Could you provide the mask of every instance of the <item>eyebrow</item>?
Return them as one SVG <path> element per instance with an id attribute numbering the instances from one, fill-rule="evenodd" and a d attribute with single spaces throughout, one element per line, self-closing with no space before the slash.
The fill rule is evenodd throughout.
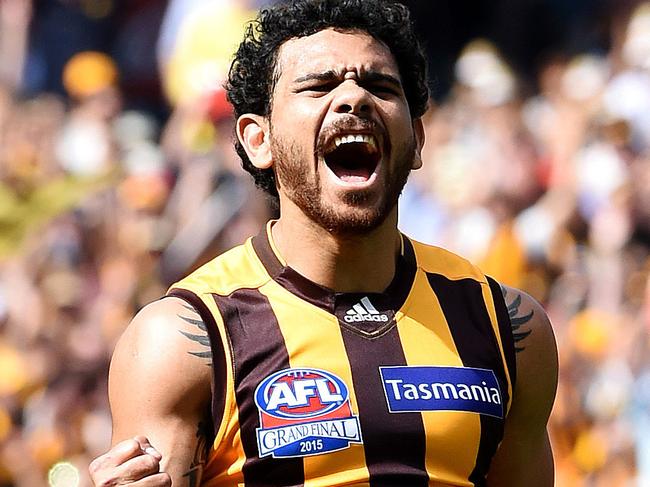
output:
<path id="1" fill-rule="evenodd" d="M 310 73 L 301 77 L 295 79 L 293 82 L 297 84 L 306 82 L 311 81 L 333 81 L 338 79 L 341 77 L 333 70 L 329 70 L 324 72 L 314 73 Z"/>
<path id="2" fill-rule="evenodd" d="M 382 73 L 377 71 L 368 71 L 362 73 L 359 78 L 359 83 L 378 82 L 386 82 L 400 88 L 402 87 L 401 81 L 397 78 L 389 74 Z M 292 82 L 298 84 L 310 81 L 330 82 L 340 80 L 342 78 L 341 74 L 333 70 L 327 70 L 327 71 L 316 73 L 310 73 L 304 76 L 297 78 Z"/>

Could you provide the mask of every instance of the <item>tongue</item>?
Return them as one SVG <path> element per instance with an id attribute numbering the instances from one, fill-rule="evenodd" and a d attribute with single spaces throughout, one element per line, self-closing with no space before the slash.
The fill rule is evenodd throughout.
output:
<path id="1" fill-rule="evenodd" d="M 368 180 L 370 176 L 370 173 L 367 168 L 359 167 L 354 168 L 342 167 L 341 166 L 333 168 L 334 172 L 339 179 L 345 182 L 364 182 Z"/>

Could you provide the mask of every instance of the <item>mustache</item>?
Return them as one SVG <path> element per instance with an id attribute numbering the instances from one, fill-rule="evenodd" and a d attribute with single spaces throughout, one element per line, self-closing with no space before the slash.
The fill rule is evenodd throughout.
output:
<path id="1" fill-rule="evenodd" d="M 334 137 L 342 133 L 351 132 L 368 132 L 380 137 L 386 142 L 385 132 L 384 128 L 378 123 L 371 119 L 348 116 L 338 118 L 322 129 L 317 139 L 316 148 L 316 153 L 322 153 L 326 148 Z"/>

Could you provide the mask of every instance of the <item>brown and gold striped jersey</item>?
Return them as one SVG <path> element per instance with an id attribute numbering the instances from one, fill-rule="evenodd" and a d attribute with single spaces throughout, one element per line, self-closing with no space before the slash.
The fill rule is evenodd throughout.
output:
<path id="1" fill-rule="evenodd" d="M 510 407 L 515 376 L 514 346 L 507 310 L 498 284 L 467 261 L 442 249 L 421 244 L 404 237 L 393 281 L 383 293 L 338 293 L 313 283 L 286 265 L 272 243 L 269 224 L 259 235 L 220 256 L 172 286 L 168 294 L 186 300 L 198 310 L 206 324 L 213 354 L 214 388 L 212 407 L 214 441 L 204 473 L 203 486 L 330 486 L 353 485 L 388 486 L 484 486 L 488 466 L 502 438 L 504 421 Z"/>

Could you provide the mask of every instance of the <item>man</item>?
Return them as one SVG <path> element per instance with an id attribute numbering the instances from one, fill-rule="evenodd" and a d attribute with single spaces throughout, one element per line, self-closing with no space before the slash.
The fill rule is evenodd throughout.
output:
<path id="1" fill-rule="evenodd" d="M 172 287 L 168 297 L 144 307 L 126 330 L 113 355 L 109 392 L 113 417 L 113 447 L 89 467 L 95 485 L 173 486 L 184 485 L 317 485 L 552 486 L 553 462 L 546 429 L 557 381 L 556 349 L 550 325 L 541 307 L 519 291 L 502 289 L 467 261 L 443 250 L 413 242 L 397 231 L 397 199 L 411 169 L 419 168 L 424 135 L 421 118 L 427 107 L 424 60 L 404 7 L 385 0 L 298 0 L 263 11 L 239 47 L 229 78 L 228 92 L 236 114 L 237 147 L 245 167 L 262 187 L 279 198 L 280 218 L 244 245 L 225 253 Z"/>

